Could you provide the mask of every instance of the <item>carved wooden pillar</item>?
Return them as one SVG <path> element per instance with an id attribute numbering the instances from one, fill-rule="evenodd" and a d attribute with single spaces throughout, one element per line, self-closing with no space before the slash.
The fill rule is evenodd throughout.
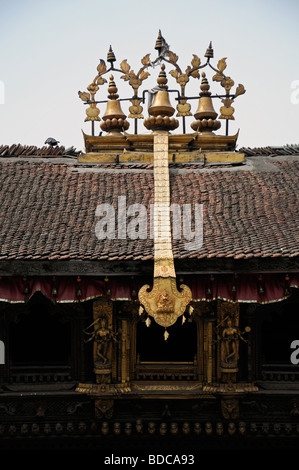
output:
<path id="1" fill-rule="evenodd" d="M 257 305 L 251 304 L 246 309 L 245 317 L 245 321 L 251 329 L 251 332 L 248 338 L 248 381 L 251 382 L 255 380 L 256 376 L 256 362 L 255 364 L 256 356 L 255 350 L 256 348 L 256 321 Z"/>
<path id="2" fill-rule="evenodd" d="M 203 357 L 202 358 L 199 363 L 200 369 L 200 376 L 203 381 L 207 384 L 211 384 L 213 382 L 214 370 L 213 352 L 214 352 L 214 343 L 213 339 L 214 333 L 213 334 L 215 319 L 215 314 L 212 303 L 208 302 L 201 302 L 198 307 L 198 313 L 200 318 L 201 325 L 198 337 L 199 345 L 203 345 L 202 355 L 199 351 L 199 358 Z"/>
<path id="3" fill-rule="evenodd" d="M 203 334 L 204 344 L 203 342 L 204 350 L 204 382 L 208 384 L 212 383 L 213 379 L 213 353 L 212 355 L 213 347 L 213 325 L 211 317 L 205 317 L 203 324 Z"/>
<path id="4" fill-rule="evenodd" d="M 238 369 L 239 347 L 240 332 L 239 329 L 239 304 L 237 303 L 218 301 L 217 311 L 218 315 L 218 322 L 216 329 L 218 340 L 218 377 L 221 382 L 232 383 L 236 383 Z"/>
<path id="5" fill-rule="evenodd" d="M 129 351 L 128 330 L 128 325 L 127 320 L 122 320 L 121 335 L 121 382 L 123 383 L 127 383 L 130 381 L 129 366 Z"/>
<path id="6" fill-rule="evenodd" d="M 108 299 L 100 298 L 102 299 L 95 300 L 93 304 L 93 342 L 94 346 L 93 350 L 94 364 L 94 370 L 96 377 L 96 383 L 111 383 L 112 370 L 113 354 L 114 350 L 113 346 L 118 340 L 117 335 L 113 330 L 113 303 Z"/>

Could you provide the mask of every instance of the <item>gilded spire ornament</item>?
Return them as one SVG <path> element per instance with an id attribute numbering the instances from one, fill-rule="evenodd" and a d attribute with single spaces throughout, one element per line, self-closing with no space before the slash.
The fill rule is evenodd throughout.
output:
<path id="1" fill-rule="evenodd" d="M 162 47 L 162 39 L 161 30 L 159 30 L 158 36 L 156 41 L 155 48 L 155 49 L 158 50 L 159 55 Z"/>
<path id="2" fill-rule="evenodd" d="M 114 53 L 112 49 L 111 44 L 107 55 L 107 63 L 108 61 L 111 65 L 112 68 L 113 66 L 113 64 L 116 60 Z"/>
<path id="3" fill-rule="evenodd" d="M 212 46 L 212 42 L 210 42 L 205 54 L 205 58 L 206 57 L 209 62 L 210 58 L 213 58 L 214 56 L 214 52 Z"/>
<path id="4" fill-rule="evenodd" d="M 179 121 L 170 117 L 174 114 L 175 110 L 171 105 L 169 100 L 169 96 L 167 82 L 168 82 L 167 77 L 165 71 L 165 66 L 166 65 L 162 64 L 160 73 L 157 80 L 158 90 L 155 94 L 153 101 L 151 105 L 148 110 L 150 117 L 144 120 L 144 125 L 147 129 L 152 130 L 172 130 L 176 129 L 179 125 Z"/>
<path id="5" fill-rule="evenodd" d="M 109 83 L 108 92 L 109 92 L 108 96 L 109 102 L 108 100 L 106 111 L 102 118 L 103 120 L 100 126 L 102 130 L 107 132 L 111 135 L 119 134 L 122 130 L 126 130 L 129 128 L 129 124 L 127 120 L 126 121 L 126 116 L 123 112 L 121 108 L 120 103 L 118 100 L 119 96 L 117 92 L 119 92 L 115 84 L 113 75 L 110 75 L 110 79 Z"/>
<path id="6" fill-rule="evenodd" d="M 150 118 L 145 119 L 144 124 L 147 129 L 155 131 L 158 125 L 173 130 L 178 127 L 172 117 L 171 106 L 169 102 L 169 93 L 166 86 L 167 80 L 165 62 L 174 67 L 169 73 L 175 80 L 179 86 L 176 109 L 178 117 L 182 119 L 183 134 L 186 134 L 186 123 L 185 118 L 192 115 L 190 99 L 196 98 L 186 96 L 186 87 L 191 79 L 200 79 L 200 70 L 204 68 L 214 70 L 213 81 L 218 82 L 224 89 L 224 94 L 213 95 L 208 90 L 204 90 L 206 77 L 202 77 L 200 98 L 220 99 L 221 103 L 219 119 L 226 120 L 226 136 L 228 136 L 228 122 L 234 119 L 235 110 L 232 105 L 237 97 L 245 93 L 245 87 L 240 83 L 233 94 L 234 80 L 225 74 L 226 64 L 226 58 L 219 59 L 216 67 L 210 63 L 214 57 L 214 52 L 211 41 L 203 57 L 207 60 L 202 63 L 200 57 L 194 53 L 190 65 L 183 71 L 179 64 L 179 57 L 173 52 L 159 30 L 158 36 L 155 45 L 155 49 L 158 53 L 158 57 L 152 61 L 148 52 L 141 60 L 141 66 L 136 74 L 125 58 L 121 61 L 119 67 L 115 67 L 116 59 L 111 44 L 107 55 L 107 64 L 102 58 L 97 68 L 98 74 L 87 88 L 86 92 L 78 92 L 80 99 L 88 105 L 85 121 L 91 121 L 92 127 L 92 136 L 95 136 L 95 123 L 100 120 L 100 111 L 96 104 L 104 102 L 95 100 L 95 96 L 101 86 L 108 82 L 103 76 L 111 71 L 121 73 L 121 78 L 130 85 L 133 90 L 133 95 L 122 100 L 130 102 L 128 119 L 134 119 L 135 134 L 137 134 L 137 121 L 144 118 L 143 113 L 144 93 L 151 90 L 139 91 L 144 82 L 150 75 L 150 71 L 156 64 L 163 64 L 157 81 L 162 93 L 157 92 L 155 98 L 160 97 L 167 101 L 167 109 L 158 114 L 158 101 L 150 111 Z M 198 118 L 190 127 L 198 134 L 209 132 L 213 137 L 213 131 L 218 130 L 220 126 L 218 121 L 211 117 L 215 121 L 206 123 L 206 117 Z M 208 100 L 201 99 L 201 103 Z M 127 125 L 122 127 L 123 132 Z"/>
<path id="7" fill-rule="evenodd" d="M 203 133 L 209 133 L 213 134 L 213 130 L 219 129 L 221 125 L 220 121 L 216 121 L 217 113 L 213 107 L 213 103 L 211 97 L 210 86 L 206 77 L 205 72 L 202 72 L 202 80 L 200 88 L 201 89 L 198 107 L 194 115 L 197 120 L 191 124 L 191 128 L 195 130 L 195 131 L 199 130 Z"/>

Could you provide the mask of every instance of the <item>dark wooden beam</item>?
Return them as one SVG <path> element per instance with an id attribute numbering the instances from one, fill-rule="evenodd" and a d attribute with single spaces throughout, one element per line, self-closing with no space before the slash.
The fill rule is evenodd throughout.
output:
<path id="1" fill-rule="evenodd" d="M 117 261 L 64 260 L 0 260 L 0 276 L 45 276 L 49 275 L 64 276 L 98 276 L 113 275 L 117 276 L 121 275 L 126 276 L 153 275 L 154 265 L 153 260 Z M 194 259 L 183 259 L 179 260 L 175 259 L 175 266 L 177 275 L 216 273 L 240 273 L 253 272 L 258 273 L 273 272 L 282 273 L 286 272 L 290 273 L 299 271 L 299 257 L 293 258 L 259 258 L 241 259 L 237 260 L 229 258 L 196 260 Z"/>

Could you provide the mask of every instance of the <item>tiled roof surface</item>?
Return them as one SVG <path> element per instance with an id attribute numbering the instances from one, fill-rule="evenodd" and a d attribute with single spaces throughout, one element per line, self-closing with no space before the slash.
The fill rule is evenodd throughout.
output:
<path id="1" fill-rule="evenodd" d="M 53 260 L 79 259 L 92 260 L 145 260 L 153 258 L 153 240 L 149 238 L 145 240 L 99 240 L 95 234 L 95 226 L 99 219 L 95 215 L 96 207 L 102 203 L 114 204 L 117 213 L 117 196 L 126 196 L 126 204 L 140 203 L 148 207 L 153 201 L 153 171 L 138 169 L 99 171 L 95 168 L 76 167 L 68 164 L 38 163 L 28 161 L 6 162 L 0 160 L 0 260 L 10 259 Z M 232 258 L 237 259 L 259 257 L 294 257 L 299 255 L 298 225 L 299 219 L 298 200 L 299 160 L 285 160 L 266 162 L 271 171 L 243 169 L 229 171 L 192 169 L 185 171 L 171 171 L 170 175 L 172 202 L 180 204 L 203 204 L 204 238 L 203 247 L 194 251 L 186 250 L 185 238 L 173 241 L 174 258 Z"/>

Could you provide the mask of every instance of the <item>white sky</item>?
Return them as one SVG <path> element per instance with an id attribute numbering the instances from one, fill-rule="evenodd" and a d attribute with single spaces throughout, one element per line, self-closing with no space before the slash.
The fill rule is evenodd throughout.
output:
<path id="1" fill-rule="evenodd" d="M 241 83 L 246 87 L 246 94 L 237 98 L 234 104 L 235 120 L 230 127 L 230 135 L 240 129 L 238 148 L 273 145 L 299 144 L 299 93 L 291 86 L 299 88 L 299 0 L 254 0 L 248 1 L 222 0 L 153 0 L 146 2 L 131 0 L 121 1 L 83 0 L 0 0 L 0 84 L 5 84 L 4 104 L 0 104 L 0 145 L 17 143 L 41 146 L 48 137 L 54 137 L 67 147 L 73 146 L 83 151 L 83 141 L 81 129 L 90 134 L 90 123 L 84 123 L 86 107 L 78 96 L 78 90 L 85 91 L 87 86 L 97 74 L 97 67 L 100 58 L 106 59 L 110 43 L 117 58 L 116 67 L 125 58 L 136 72 L 141 66 L 140 59 L 149 52 L 153 61 L 156 57 L 155 44 L 159 28 L 173 51 L 179 56 L 178 62 L 184 70 L 192 59 L 192 54 L 197 54 L 204 62 L 204 54 L 211 39 L 215 54 L 212 63 L 216 66 L 219 59 L 227 57 L 226 74 L 232 77 L 236 84 Z M 115 79 L 122 98 L 131 96 L 131 87 L 120 79 L 120 74 L 115 73 Z M 151 76 L 143 84 L 145 89 L 155 86 L 159 68 L 150 69 Z M 192 85 L 186 88 L 186 95 L 199 94 L 199 81 L 192 79 Z M 207 72 L 213 93 L 222 93 L 223 89 L 218 83 L 212 82 L 212 73 Z M 107 88 L 102 86 L 97 95 L 97 99 L 107 99 Z M 143 125 L 139 122 L 139 132 L 147 132 Z M 193 132 L 189 125 L 193 119 L 187 121 L 187 132 Z M 171 78 L 170 88 L 177 87 L 176 82 Z M 192 102 L 192 112 L 197 108 L 197 100 Z M 222 127 L 217 133 L 225 133 L 225 121 Z M 218 112 L 221 102 L 217 100 L 215 107 Z M 101 117 L 104 113 L 106 105 L 101 105 Z M 134 132 L 132 120 L 129 132 Z"/>

